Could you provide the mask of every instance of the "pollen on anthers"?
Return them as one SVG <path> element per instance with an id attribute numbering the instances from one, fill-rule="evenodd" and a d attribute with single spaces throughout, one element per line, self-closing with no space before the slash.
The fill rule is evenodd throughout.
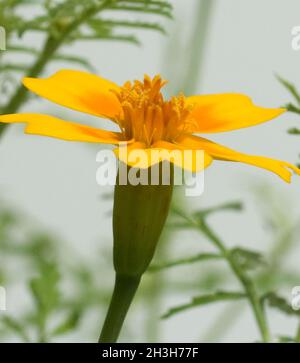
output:
<path id="1" fill-rule="evenodd" d="M 121 129 L 126 140 L 132 140 L 144 143 L 148 148 L 157 141 L 162 140 L 176 142 L 176 138 L 183 133 L 188 132 L 193 121 L 189 116 L 192 110 L 193 106 L 186 104 L 185 96 L 182 94 L 173 97 L 169 100 L 165 100 L 161 91 L 167 82 L 157 75 L 152 79 L 145 74 L 143 82 L 137 80 L 132 83 L 127 81 L 118 91 L 114 91 L 121 104 L 122 112 L 115 120 Z"/>

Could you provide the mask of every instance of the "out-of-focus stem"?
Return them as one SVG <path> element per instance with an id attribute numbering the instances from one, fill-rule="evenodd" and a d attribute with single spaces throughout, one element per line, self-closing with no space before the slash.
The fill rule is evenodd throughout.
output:
<path id="1" fill-rule="evenodd" d="M 237 321 L 240 317 L 241 313 L 244 309 L 244 306 L 238 306 L 231 304 L 223 309 L 215 318 L 214 322 L 212 324 L 204 334 L 201 340 L 203 342 L 218 342 L 222 336 L 224 336 L 228 331 Z"/>
<path id="2" fill-rule="evenodd" d="M 177 213 L 189 223 L 193 227 L 205 235 L 219 250 L 227 261 L 230 267 L 235 275 L 242 285 L 247 295 L 247 297 L 251 305 L 253 313 L 259 329 L 262 339 L 262 341 L 266 343 L 270 341 L 270 335 L 268 326 L 266 316 L 254 283 L 242 269 L 233 257 L 233 256 L 227 248 L 223 242 L 214 232 L 204 220 L 202 220 L 199 222 L 195 221 L 187 216 L 183 212 L 177 211 Z"/>
<path id="3" fill-rule="evenodd" d="M 258 326 L 260 331 L 263 342 L 269 342 L 270 336 L 266 319 L 263 307 L 261 303 L 255 287 L 254 283 L 240 267 L 225 246 L 218 236 L 213 232 L 205 222 L 201 222 L 201 230 L 215 245 L 224 255 L 224 257 L 228 262 L 232 270 L 235 274 L 238 279 L 243 286 L 246 292 L 251 305 Z"/>
<path id="4" fill-rule="evenodd" d="M 197 9 L 195 10 L 194 23 L 194 27 L 190 41 L 190 46 L 189 53 L 190 55 L 188 64 L 184 68 L 187 72 L 184 78 L 184 82 L 183 87 L 185 93 L 190 94 L 194 93 L 198 85 L 198 81 L 202 66 L 204 58 L 204 54 L 207 36 L 208 34 L 211 16 L 214 5 L 215 0 L 202 0 L 197 2 Z"/>

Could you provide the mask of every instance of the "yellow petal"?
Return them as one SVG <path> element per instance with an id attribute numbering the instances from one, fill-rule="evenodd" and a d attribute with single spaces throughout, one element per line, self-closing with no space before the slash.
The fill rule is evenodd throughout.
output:
<path id="1" fill-rule="evenodd" d="M 0 115 L 0 122 L 7 123 L 26 123 L 25 133 L 52 137 L 69 141 L 76 141 L 98 143 L 117 144 L 124 143 L 121 133 L 113 132 L 99 129 L 84 125 L 62 120 L 51 116 L 38 114 L 11 114 L 9 115 Z"/>
<path id="2" fill-rule="evenodd" d="M 240 162 L 256 166 L 267 170 L 272 172 L 276 174 L 280 177 L 287 182 L 290 182 L 293 171 L 299 175 L 300 175 L 300 170 L 294 165 L 287 162 L 259 156 L 254 156 L 240 153 L 228 148 L 210 141 L 206 139 L 195 136 L 183 136 L 177 141 L 182 145 L 186 147 L 200 149 L 204 150 L 215 159 L 219 160 Z"/>
<path id="3" fill-rule="evenodd" d="M 62 70 L 47 79 L 24 78 L 23 85 L 36 94 L 60 105 L 82 112 L 102 117 L 112 118 L 121 112 L 121 108 L 120 104 L 115 94 L 110 90 L 119 90 L 119 87 L 114 83 L 95 75 L 80 71 L 70 70 Z"/>
<path id="4" fill-rule="evenodd" d="M 210 165 L 213 161 L 212 157 L 203 150 L 203 154 L 198 152 L 200 150 L 193 149 L 189 149 L 179 145 L 170 143 L 165 141 L 158 141 L 151 147 L 154 149 L 160 151 L 163 159 L 173 163 L 175 165 L 186 170 L 194 172 L 198 172 L 204 169 Z"/>
<path id="5" fill-rule="evenodd" d="M 151 148 L 147 148 L 145 144 L 140 142 L 136 142 L 126 147 L 122 146 L 114 150 L 115 153 L 119 160 L 132 167 L 144 169 L 163 161 L 168 161 L 179 167 L 192 172 L 198 172 L 209 166 L 213 159 L 206 152 L 202 153 L 197 152 L 197 150 L 187 150 L 184 147 L 163 141 L 160 141 L 153 144 Z"/>
<path id="6" fill-rule="evenodd" d="M 187 104 L 194 106 L 190 116 L 191 122 L 193 120 L 190 132 L 199 133 L 214 133 L 228 131 L 252 126 L 271 120 L 287 110 L 280 108 L 265 108 L 254 105 L 250 98 L 241 94 L 218 94 L 216 95 L 209 95 L 186 97 Z"/>
<path id="7" fill-rule="evenodd" d="M 145 144 L 141 142 L 135 142 L 127 146 L 121 146 L 113 150 L 118 159 L 124 163 L 132 167 L 139 168 L 143 168 L 141 169 L 148 168 L 156 163 L 151 161 L 150 152 L 150 148 L 147 149 Z"/>

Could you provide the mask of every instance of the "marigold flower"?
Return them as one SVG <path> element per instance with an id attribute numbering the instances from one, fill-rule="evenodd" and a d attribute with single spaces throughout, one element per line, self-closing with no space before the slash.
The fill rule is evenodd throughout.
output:
<path id="1" fill-rule="evenodd" d="M 156 163 L 162 170 L 163 160 L 170 164 L 170 182 L 167 186 L 160 178 L 158 184 L 154 184 L 122 185 L 117 177 L 114 195 L 113 221 L 115 282 L 114 290 L 99 341 L 112 343 L 117 340 L 125 318 L 143 275 L 152 259 L 169 211 L 174 181 L 174 164 L 192 171 L 198 171 L 210 165 L 214 159 L 218 160 L 242 162 L 269 170 L 289 183 L 293 170 L 300 175 L 300 170 L 290 163 L 257 156 L 253 156 L 240 153 L 196 135 L 200 133 L 214 133 L 228 131 L 251 126 L 270 120 L 283 113 L 284 109 L 274 109 L 255 106 L 247 96 L 236 94 L 210 95 L 186 97 L 182 94 L 165 101 L 161 91 L 166 82 L 158 75 L 152 79 L 145 75 L 143 82 L 127 82 L 121 87 L 112 82 L 91 74 L 79 71 L 64 70 L 47 79 L 24 78 L 24 85 L 33 92 L 56 103 L 78 111 L 109 119 L 119 126 L 120 132 L 113 132 L 62 120 L 48 115 L 28 114 L 0 115 L 0 122 L 9 123 L 26 123 L 25 133 L 48 136 L 66 140 L 99 143 L 107 143 L 117 145 L 115 152 L 121 161 L 127 163 L 126 170 L 128 174 L 136 164 L 123 156 L 132 150 L 143 150 L 148 157 L 143 158 L 137 169 L 145 168 L 153 170 L 152 165 Z M 201 150 L 204 154 L 204 163 L 200 165 L 192 160 L 181 164 L 167 152 L 162 153 L 161 159 L 152 159 L 152 150 L 170 151 L 175 150 L 183 155 L 189 149 L 191 158 Z M 126 146 L 127 153 L 122 152 Z"/>
<path id="2" fill-rule="evenodd" d="M 131 150 L 139 149 L 149 152 L 153 149 L 164 150 L 204 150 L 204 156 L 204 168 L 208 166 L 215 160 L 240 162 L 256 166 L 273 172 L 289 183 L 293 171 L 300 175 L 300 170 L 290 163 L 259 156 L 254 156 L 240 153 L 221 145 L 194 134 L 224 132 L 256 125 L 271 120 L 283 113 L 286 109 L 278 108 L 266 108 L 255 106 L 249 97 L 239 94 L 227 94 L 205 95 L 186 97 L 182 94 L 165 101 L 161 91 L 166 82 L 158 75 L 152 79 L 146 75 L 143 82 L 137 81 L 127 82 L 121 87 L 110 81 L 95 75 L 80 71 L 68 70 L 62 70 L 47 79 L 24 78 L 24 85 L 34 93 L 60 105 L 82 112 L 109 119 L 119 126 L 121 132 L 113 132 L 71 122 L 47 115 L 35 114 L 13 114 L 0 116 L 0 122 L 7 123 L 27 123 L 25 133 L 48 136 L 69 141 L 80 141 L 85 142 L 113 144 L 119 146 L 115 150 L 116 155 L 122 160 L 122 155 L 120 148 L 125 145 Z M 200 170 L 203 166 L 195 163 L 190 163 L 182 166 L 194 171 Z M 140 167 L 148 168 L 152 165 L 150 156 Z M 170 158 L 170 162 L 177 163 Z M 168 158 L 168 153 L 163 157 Z"/>

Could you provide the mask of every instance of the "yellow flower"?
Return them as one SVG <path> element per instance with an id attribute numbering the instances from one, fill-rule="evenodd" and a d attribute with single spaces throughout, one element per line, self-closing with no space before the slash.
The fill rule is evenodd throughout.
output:
<path id="1" fill-rule="evenodd" d="M 256 166 L 271 171 L 289 183 L 293 171 L 300 175 L 300 170 L 290 163 L 259 156 L 245 155 L 193 134 L 224 132 L 256 125 L 272 119 L 286 111 L 280 108 L 274 109 L 255 106 L 247 96 L 236 94 L 203 95 L 186 97 L 182 94 L 166 101 L 160 91 L 166 83 L 159 75 L 152 79 L 145 75 L 144 81 L 127 82 L 121 87 L 112 82 L 94 75 L 79 71 L 69 70 L 62 70 L 49 78 L 45 79 L 24 78 L 24 85 L 33 92 L 49 100 L 66 107 L 82 112 L 109 119 L 119 126 L 121 132 L 113 132 L 65 121 L 48 115 L 32 114 L 13 114 L 0 116 L 0 122 L 9 123 L 27 123 L 25 133 L 48 136 L 70 141 L 76 141 L 113 144 L 118 146 L 114 153 L 122 159 L 122 155 L 119 151 L 125 144 L 129 150 L 141 149 L 149 153 L 152 149 L 165 150 L 204 150 L 204 167 L 208 167 L 215 160 L 240 162 Z M 203 167 L 193 163 L 187 168 L 197 171 Z M 142 167 L 152 166 L 150 157 Z"/>

